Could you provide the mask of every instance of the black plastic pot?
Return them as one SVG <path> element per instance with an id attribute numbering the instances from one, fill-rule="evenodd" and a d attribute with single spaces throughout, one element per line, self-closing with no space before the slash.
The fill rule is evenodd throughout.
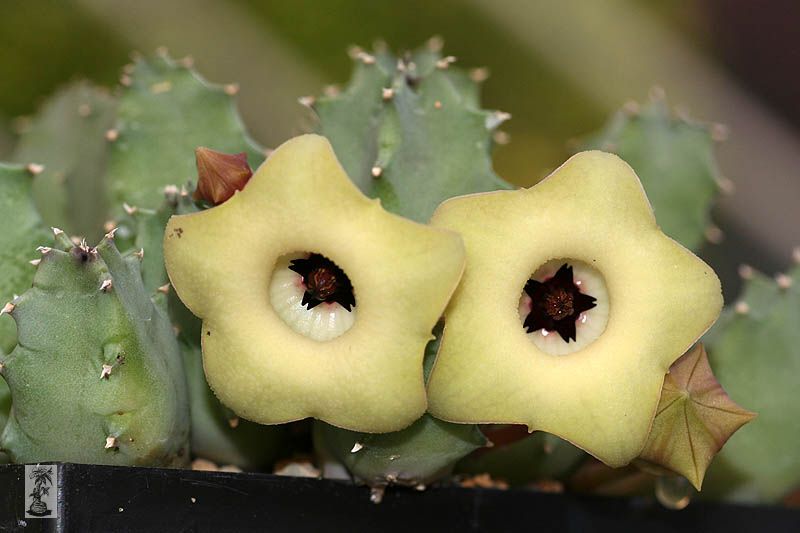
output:
<path id="1" fill-rule="evenodd" d="M 26 518 L 25 465 L 0 465 L 0 531 L 150 532 L 303 531 L 567 531 L 571 532 L 618 531 L 677 532 L 800 531 L 800 511 L 770 507 L 750 507 L 694 502 L 682 511 L 669 511 L 652 500 L 592 498 L 538 493 L 526 490 L 467 489 L 454 487 L 430 489 L 424 492 L 402 489 L 388 490 L 381 505 L 370 503 L 368 489 L 341 482 L 246 473 L 209 472 L 67 464 L 54 464 L 57 475 L 57 518 Z"/>

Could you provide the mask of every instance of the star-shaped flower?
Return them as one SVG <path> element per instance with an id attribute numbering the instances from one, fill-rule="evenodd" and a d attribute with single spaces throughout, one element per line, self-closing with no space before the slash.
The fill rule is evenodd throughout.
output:
<path id="1" fill-rule="evenodd" d="M 530 189 L 479 194 L 451 199 L 442 204 L 432 217 L 432 225 L 461 232 L 468 253 L 465 274 L 445 314 L 444 335 L 428 388 L 430 413 L 445 420 L 469 423 L 514 423 L 560 435 L 612 466 L 626 465 L 642 451 L 660 398 L 661 385 L 671 364 L 711 326 L 723 305 L 718 277 L 706 264 L 660 231 L 639 181 L 630 167 L 614 155 L 586 151 L 571 158 L 545 180 Z M 563 265 L 575 266 L 575 283 L 551 282 L 546 294 L 535 293 Z M 576 342 L 568 344 L 573 332 L 558 321 L 573 319 Z M 526 327 L 541 329 L 527 334 Z"/>
<path id="2" fill-rule="evenodd" d="M 460 237 L 449 231 L 418 224 L 384 211 L 378 201 L 364 197 L 346 176 L 326 139 L 308 134 L 288 141 L 271 155 L 240 192 L 213 209 L 171 218 L 164 237 L 165 259 L 170 278 L 181 300 L 203 321 L 202 334 L 204 366 L 209 383 L 221 401 L 243 418 L 270 425 L 313 416 L 344 428 L 365 432 L 387 432 L 402 429 L 420 416 L 426 408 L 422 361 L 425 346 L 463 271 L 464 251 Z M 334 339 L 321 341 L 308 330 L 335 331 Z M 345 328 L 340 328 L 341 317 L 349 319 Z"/>

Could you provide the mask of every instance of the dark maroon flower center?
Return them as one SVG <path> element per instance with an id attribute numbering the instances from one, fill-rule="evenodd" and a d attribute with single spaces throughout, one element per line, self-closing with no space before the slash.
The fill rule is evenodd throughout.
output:
<path id="1" fill-rule="evenodd" d="M 582 313 L 596 306 L 596 299 L 590 295 L 582 293 L 573 280 L 573 271 L 571 266 L 565 263 L 559 269 L 554 276 L 543 281 L 531 279 L 526 283 L 524 291 L 531 299 L 531 310 L 524 322 L 524 326 L 529 333 L 543 329 L 549 332 L 556 331 L 566 343 L 576 339 L 576 322 Z"/>
<path id="2" fill-rule="evenodd" d="M 329 303 L 338 303 L 348 311 L 355 305 L 355 301 L 352 284 L 344 272 L 334 262 L 319 254 L 312 254 L 306 259 L 298 259 L 292 260 L 289 269 L 295 272 L 301 276 L 306 289 L 302 299 L 302 305 L 306 306 L 309 310 L 324 302 Z"/>

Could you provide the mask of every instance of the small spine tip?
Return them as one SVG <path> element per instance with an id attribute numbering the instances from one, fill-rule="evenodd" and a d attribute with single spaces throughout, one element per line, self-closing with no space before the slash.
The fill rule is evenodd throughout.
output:
<path id="1" fill-rule="evenodd" d="M 712 244 L 720 244 L 724 239 L 724 234 L 722 230 L 718 227 L 713 225 L 709 225 L 704 232 L 704 235 L 707 241 Z"/>
<path id="2" fill-rule="evenodd" d="M 449 66 L 457 61 L 457 58 L 454 56 L 446 56 L 436 61 L 436 68 L 443 70 L 449 68 Z"/>
<path id="3" fill-rule="evenodd" d="M 481 67 L 470 70 L 469 76 L 472 81 L 476 83 L 481 83 L 485 81 L 489 78 L 490 74 L 489 69 L 485 67 Z"/>
<path id="4" fill-rule="evenodd" d="M 35 163 L 31 163 L 26 166 L 26 170 L 32 175 L 38 175 L 42 173 L 45 169 L 44 165 Z"/>
<path id="5" fill-rule="evenodd" d="M 744 280 L 749 280 L 753 278 L 754 274 L 754 270 L 751 266 L 746 264 L 743 264 L 738 267 L 738 275 Z"/>
<path id="6" fill-rule="evenodd" d="M 299 98 L 298 99 L 298 103 L 302 104 L 301 105 L 310 109 L 313 109 L 314 103 L 315 105 L 316 99 L 312 96 L 304 96 Z"/>
<path id="7" fill-rule="evenodd" d="M 787 290 L 792 286 L 793 282 L 792 278 L 788 275 L 784 273 L 780 273 L 776 275 L 775 280 L 779 288 L 783 290 Z"/>
<path id="8" fill-rule="evenodd" d="M 113 240 L 115 236 L 115 233 L 118 231 L 119 227 L 115 227 L 110 230 L 104 236 L 106 240 Z"/>

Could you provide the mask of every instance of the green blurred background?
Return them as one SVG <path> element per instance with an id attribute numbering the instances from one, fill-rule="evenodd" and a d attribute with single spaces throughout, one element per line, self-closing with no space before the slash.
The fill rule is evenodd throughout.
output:
<path id="1" fill-rule="evenodd" d="M 213 82 L 241 84 L 240 109 L 254 137 L 269 147 L 311 127 L 311 116 L 296 101 L 299 96 L 319 93 L 326 84 L 345 82 L 352 65 L 345 51 L 352 43 L 367 47 L 380 38 L 394 48 L 416 47 L 434 34 L 444 37 L 445 53 L 457 56 L 462 67 L 487 66 L 492 73 L 484 88 L 484 106 L 510 112 L 514 118 L 505 127 L 512 141 L 496 151 L 496 168 L 503 177 L 521 185 L 530 185 L 569 156 L 568 141 L 598 128 L 612 111 L 630 99 L 643 100 L 653 85 L 664 87 L 671 102 L 689 111 L 695 118 L 727 124 L 731 137 L 718 148 L 722 172 L 736 184 L 737 193 L 720 201 L 715 218 L 727 235 L 722 244 L 710 246 L 703 253 L 720 272 L 729 290 L 736 285 L 735 268 L 742 260 L 770 273 L 786 267 L 792 246 L 800 244 L 800 179 L 800 143 L 797 129 L 800 122 L 800 62 L 796 28 L 800 26 L 800 2 L 785 1 L 705 0 L 696 2 L 613 0 L 604 1 L 444 0 L 436 1 L 276 0 L 0 0 L 0 160 L 12 150 L 16 130 L 55 87 L 82 76 L 113 87 L 132 49 L 148 52 L 163 44 L 176 56 L 193 55 L 197 69 Z"/>

